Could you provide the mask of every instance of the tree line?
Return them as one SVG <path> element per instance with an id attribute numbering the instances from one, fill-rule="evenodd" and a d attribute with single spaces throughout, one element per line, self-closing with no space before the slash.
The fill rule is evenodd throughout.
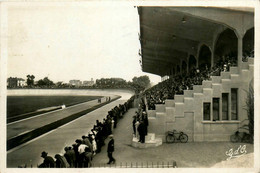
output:
<path id="1" fill-rule="evenodd" d="M 81 86 L 76 85 L 72 85 L 68 83 L 58 82 L 55 83 L 47 77 L 43 77 L 45 78 L 35 81 L 35 76 L 33 75 L 27 75 L 26 84 L 28 85 L 23 87 L 26 88 L 69 88 L 88 89 L 132 89 L 138 92 L 145 90 L 145 89 L 150 87 L 150 80 L 148 76 L 147 75 L 136 77 L 136 76 L 131 80 L 133 81 L 128 81 L 118 78 L 105 78 L 97 79 L 95 84 L 91 86 L 87 86 L 79 85 Z"/>

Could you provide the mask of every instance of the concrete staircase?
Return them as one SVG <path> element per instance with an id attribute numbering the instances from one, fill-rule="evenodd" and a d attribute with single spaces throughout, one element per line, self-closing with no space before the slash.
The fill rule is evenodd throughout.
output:
<path id="1" fill-rule="evenodd" d="M 231 94 L 231 88 L 238 88 L 241 93 L 244 90 L 248 90 L 249 81 L 250 82 L 254 75 L 254 59 L 249 57 L 248 62 L 242 62 L 242 68 L 240 69 L 237 67 L 230 67 L 229 72 L 221 72 L 221 76 L 211 76 L 210 80 L 204 80 L 201 85 L 194 85 L 192 90 L 185 90 L 183 95 L 175 95 L 174 100 L 166 100 L 164 104 L 157 104 L 155 110 L 149 110 L 148 112 L 149 124 L 148 131 L 154 133 L 165 141 L 165 132 L 171 130 L 175 129 L 181 131 L 185 131 L 185 128 L 189 128 L 191 124 L 188 125 L 186 121 L 193 121 L 193 127 L 185 132 L 193 137 L 189 137 L 189 141 L 199 141 L 212 140 L 208 139 L 204 132 L 206 128 L 211 128 L 211 130 L 216 127 L 209 127 L 203 126 L 207 123 L 213 123 L 211 122 L 203 122 L 203 102 L 212 103 L 212 98 L 221 98 L 223 93 L 227 93 Z M 238 121 L 228 121 L 233 124 L 229 128 L 232 130 L 238 127 L 239 123 Z M 246 97 L 245 94 L 241 94 L 239 93 L 238 97 L 242 99 Z M 245 110 L 240 109 L 237 111 L 241 114 L 246 114 Z M 225 142 L 230 134 L 224 134 L 227 136 L 220 140 Z M 182 123 L 177 123 L 180 119 L 184 119 L 183 126 Z M 228 123 L 228 122 L 221 122 L 224 123 Z"/>

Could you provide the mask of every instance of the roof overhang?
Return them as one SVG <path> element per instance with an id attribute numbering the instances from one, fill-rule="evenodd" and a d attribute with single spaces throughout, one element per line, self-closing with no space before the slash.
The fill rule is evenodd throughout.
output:
<path id="1" fill-rule="evenodd" d="M 220 31 L 222 31 L 227 28 L 233 28 L 237 27 L 237 22 L 231 22 L 242 16 L 252 18 L 254 9 L 248 8 L 226 8 L 192 7 L 138 7 L 140 23 L 140 41 L 141 45 L 142 67 L 142 71 L 156 74 L 162 76 L 166 74 L 167 69 L 172 68 L 183 61 L 187 61 L 189 55 L 197 56 L 199 45 L 204 44 L 211 48 L 215 39 L 214 36 Z"/>

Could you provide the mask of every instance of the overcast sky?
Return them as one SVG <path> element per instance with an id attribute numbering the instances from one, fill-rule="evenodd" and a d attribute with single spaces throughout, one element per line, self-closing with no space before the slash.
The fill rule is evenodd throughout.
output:
<path id="1" fill-rule="evenodd" d="M 138 36 L 139 30 L 139 19 L 137 9 L 132 6 L 99 6 L 81 7 L 69 6 L 65 7 L 51 6 L 35 6 L 13 7 L 9 8 L 8 15 L 8 65 L 7 76 L 26 78 L 26 74 L 34 74 L 37 80 L 41 79 L 47 76 L 55 82 L 60 81 L 68 82 L 70 79 L 89 80 L 92 78 L 97 79 L 102 78 L 119 77 L 130 81 L 134 76 L 149 75 L 150 79 L 155 83 L 159 82 L 161 77 L 142 72 L 139 63 L 139 58 L 138 51 L 140 47 Z"/>

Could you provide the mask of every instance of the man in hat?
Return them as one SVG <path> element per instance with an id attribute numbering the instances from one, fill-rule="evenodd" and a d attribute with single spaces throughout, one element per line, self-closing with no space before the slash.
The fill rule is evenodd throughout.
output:
<path id="1" fill-rule="evenodd" d="M 50 156 L 48 156 L 48 153 L 44 151 L 41 153 L 41 157 L 45 159 L 44 160 L 43 163 L 38 167 L 42 168 L 54 168 L 55 163 L 54 159 Z"/>
<path id="2" fill-rule="evenodd" d="M 84 156 L 85 148 L 88 147 L 86 144 L 83 144 L 82 140 L 78 139 L 75 141 L 79 146 L 78 147 L 79 158 L 78 163 L 78 167 L 83 167 L 84 165 L 83 166 L 84 162 Z"/>
<path id="3" fill-rule="evenodd" d="M 110 161 L 106 164 L 115 163 L 116 160 L 114 159 L 112 155 L 114 151 L 114 142 L 113 135 L 109 135 L 109 141 L 108 145 L 107 150 L 109 160 Z"/>
<path id="4" fill-rule="evenodd" d="M 69 168 L 70 166 L 65 157 L 60 154 L 56 154 L 55 156 L 56 162 L 56 168 Z"/>
<path id="5" fill-rule="evenodd" d="M 137 121 L 137 118 L 134 114 L 132 124 L 133 129 L 133 133 L 136 138 L 136 125 L 135 125 Z"/>
<path id="6" fill-rule="evenodd" d="M 70 147 L 66 147 L 64 148 L 65 152 L 64 157 L 65 157 L 67 161 L 70 165 L 71 168 L 74 168 L 76 164 L 76 155 L 74 150 Z"/>
<path id="7" fill-rule="evenodd" d="M 90 148 L 91 152 L 92 154 L 93 152 L 93 146 L 90 141 L 89 138 L 90 140 L 89 136 L 87 136 L 83 135 L 82 138 L 82 143 L 86 145 Z"/>
<path id="8" fill-rule="evenodd" d="M 145 143 L 145 138 L 146 132 L 145 128 L 146 128 L 144 123 L 143 120 L 141 120 L 139 125 L 137 129 L 140 136 L 139 142 L 144 143 Z"/>

